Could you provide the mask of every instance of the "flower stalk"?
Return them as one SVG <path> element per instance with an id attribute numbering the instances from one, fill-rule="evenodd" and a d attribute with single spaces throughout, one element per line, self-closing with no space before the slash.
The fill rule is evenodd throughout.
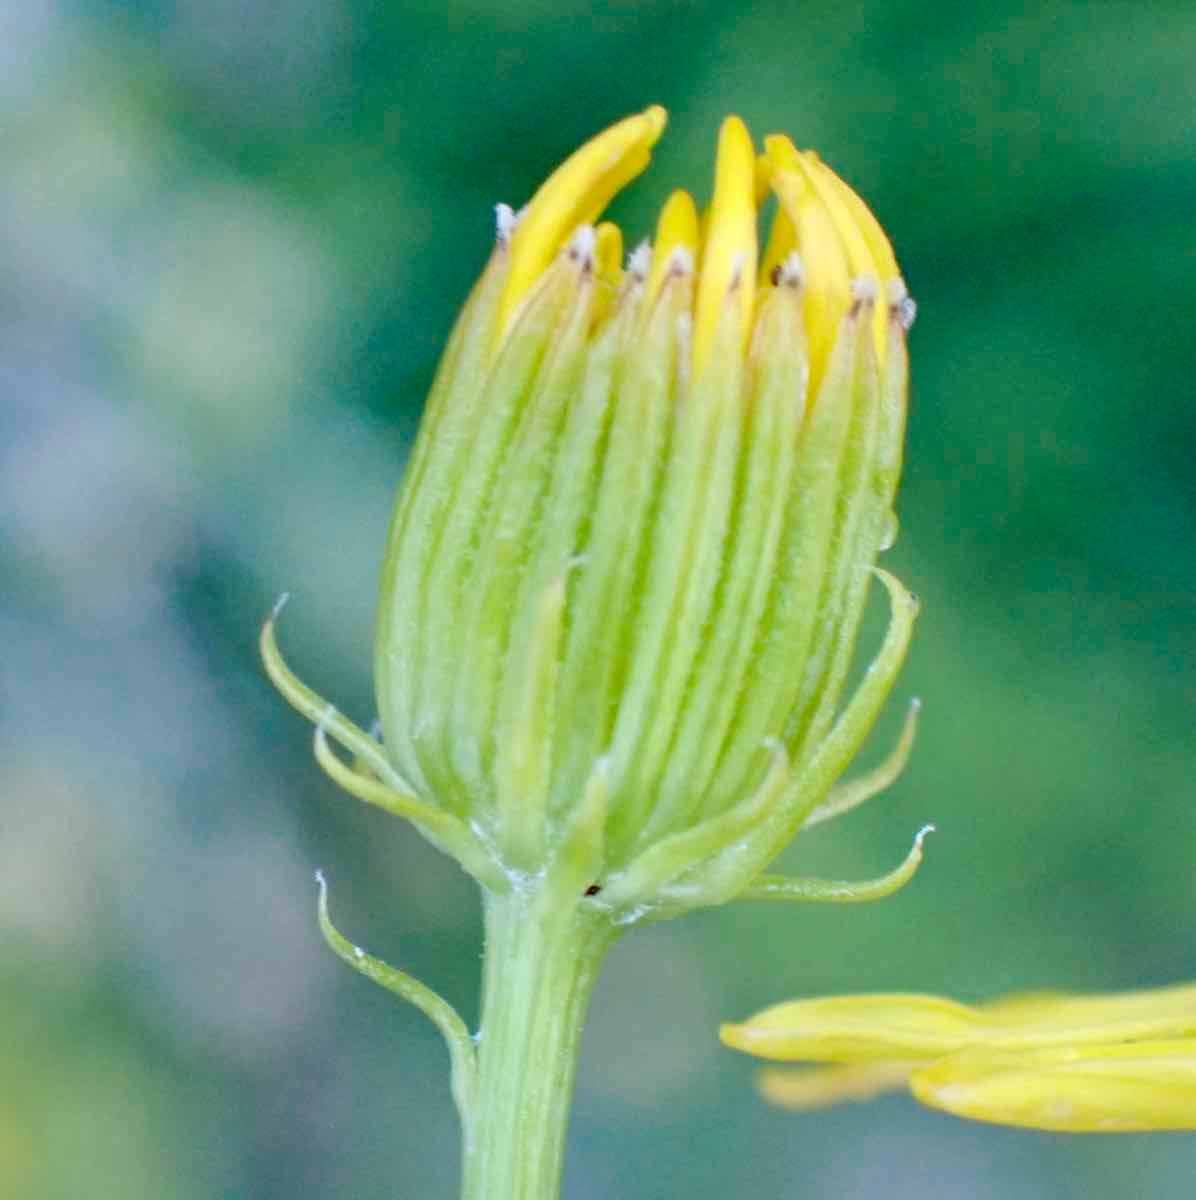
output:
<path id="1" fill-rule="evenodd" d="M 478 1038 L 479 1084 L 472 1116 L 472 1134 L 464 1140 L 462 1200 L 553 1200 L 557 1198 L 582 1026 L 602 960 L 618 932 L 606 918 L 577 904 L 577 896 L 561 895 L 552 882 L 535 892 L 485 898 L 486 945 L 481 1026 Z"/>

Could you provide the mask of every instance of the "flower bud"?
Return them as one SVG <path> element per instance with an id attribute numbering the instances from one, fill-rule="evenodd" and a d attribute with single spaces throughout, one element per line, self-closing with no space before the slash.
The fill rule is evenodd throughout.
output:
<path id="1" fill-rule="evenodd" d="M 620 265 L 621 235 L 597 219 L 614 194 L 644 168 L 666 118 L 654 107 L 610 127 L 567 159 L 519 214 L 499 206 L 497 243 L 446 347 L 395 510 L 383 566 L 375 677 L 390 781 L 441 823 L 431 836 L 465 862 L 489 862 L 488 883 L 527 881 L 561 863 L 581 864 L 589 902 L 620 920 L 723 900 L 741 891 L 821 806 L 873 723 L 904 659 L 915 611 L 913 597 L 872 563 L 892 537 L 908 387 L 905 335 L 912 309 L 886 237 L 862 201 L 814 155 L 772 136 L 759 156 L 742 121 L 728 117 L 719 135 L 712 200 L 702 217 L 685 191 L 664 204 L 655 239 Z M 851 698 L 843 697 L 872 574 L 887 587 L 894 617 L 875 663 Z M 763 251 L 758 243 L 759 208 L 773 194 L 778 207 Z"/>

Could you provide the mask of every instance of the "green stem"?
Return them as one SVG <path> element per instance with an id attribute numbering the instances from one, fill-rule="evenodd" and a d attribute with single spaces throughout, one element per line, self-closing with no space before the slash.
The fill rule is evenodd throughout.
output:
<path id="1" fill-rule="evenodd" d="M 558 1200 L 565 1136 L 569 1117 L 581 1031 L 592 988 L 602 960 L 618 932 L 609 919 L 581 905 L 579 894 L 564 895 L 547 880 L 534 893 L 486 894 L 484 985 L 479 1051 L 479 1077 L 472 1113 L 464 1134 L 462 1200 Z"/>

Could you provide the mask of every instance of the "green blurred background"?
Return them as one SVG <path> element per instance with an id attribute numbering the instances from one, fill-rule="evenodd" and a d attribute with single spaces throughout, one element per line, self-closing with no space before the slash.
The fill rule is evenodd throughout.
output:
<path id="1" fill-rule="evenodd" d="M 489 243 L 494 201 L 521 202 L 564 153 L 608 121 L 655 100 L 673 112 L 655 167 L 616 208 L 635 236 L 673 185 L 707 189 L 716 123 L 727 110 L 819 149 L 882 216 L 920 305 L 902 537 L 888 559 L 925 601 L 901 695 L 924 697 L 923 733 L 907 776 L 884 802 L 795 846 L 789 861 L 810 872 L 871 876 L 893 865 L 922 821 L 939 823 L 922 875 L 903 895 L 873 908 L 730 907 L 636 934 L 614 953 L 588 1027 L 565 1189 L 569 1200 L 751 1197 L 1190 1197 L 1196 1190 L 1196 1137 L 1067 1138 L 956 1123 L 899 1098 L 801 1119 L 766 1109 L 752 1093 L 750 1064 L 717 1046 L 716 1024 L 786 996 L 877 988 L 943 991 L 971 999 L 1005 989 L 1134 987 L 1196 977 L 1196 461 L 1193 213 L 1196 199 L 1196 9 L 1189 0 L 1109 3 L 669 3 L 385 3 L 366 0 L 5 0 L 0 41 L 0 580 L 0 1197 L 25 1200 L 453 1197 L 457 1154 L 444 1051 L 426 1022 L 335 962 L 315 934 L 313 868 L 327 869 L 337 918 L 354 938 L 476 1010 L 480 933 L 473 885 L 405 827 L 336 793 L 309 760 L 310 733 L 263 681 L 253 641 L 275 595 L 292 591 L 281 640 L 298 670 L 366 722 L 375 582 L 388 512 L 440 343 Z M 895 701 L 870 755 L 900 723 Z"/>

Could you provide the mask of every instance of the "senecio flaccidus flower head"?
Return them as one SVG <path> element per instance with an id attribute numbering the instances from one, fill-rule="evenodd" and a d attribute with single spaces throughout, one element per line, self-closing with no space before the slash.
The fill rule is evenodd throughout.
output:
<path id="1" fill-rule="evenodd" d="M 565 160 L 519 213 L 499 205 L 496 247 L 462 312 L 438 371 L 395 511 L 384 560 L 375 667 L 383 745 L 365 739 L 286 676 L 292 699 L 322 723 L 316 749 L 323 765 L 356 794 L 408 816 L 491 888 L 519 887 L 549 871 L 572 871 L 591 905 L 622 922 L 751 893 L 861 899 L 896 888 L 917 867 L 921 839 L 899 870 L 852 893 L 842 886 L 758 878 L 799 827 L 852 808 L 892 779 L 909 748 L 913 717 L 892 761 L 863 780 L 832 790 L 875 720 L 903 661 L 917 605 L 910 594 L 872 563 L 893 536 L 907 396 L 906 334 L 913 310 L 886 236 L 861 199 L 813 154 L 776 135 L 758 152 L 742 120 L 730 116 L 719 133 L 712 197 L 703 215 L 688 192 L 676 191 L 663 206 L 655 236 L 624 259 L 620 229 L 598 219 L 614 195 L 645 168 L 667 118 L 657 106 L 609 127 Z M 869 584 L 875 574 L 888 590 L 892 622 L 873 665 L 851 698 L 843 698 Z M 758 220 L 771 195 L 777 210 L 762 246 Z M 330 751 L 328 735 L 358 756 L 352 768 Z"/>
<path id="2" fill-rule="evenodd" d="M 765 1060 L 824 1064 L 805 1068 L 770 1068 L 760 1074 L 761 1092 L 776 1104 L 795 1110 L 812 1109 L 907 1088 L 923 1103 L 966 1119 L 1050 1131 L 1103 1133 L 1196 1130 L 1196 985 L 1188 984 L 1142 991 L 1086 995 L 1029 992 L 970 1007 L 942 997 L 917 994 L 878 994 L 819 998 L 779 1004 L 721 1030 L 724 1043 Z"/>

